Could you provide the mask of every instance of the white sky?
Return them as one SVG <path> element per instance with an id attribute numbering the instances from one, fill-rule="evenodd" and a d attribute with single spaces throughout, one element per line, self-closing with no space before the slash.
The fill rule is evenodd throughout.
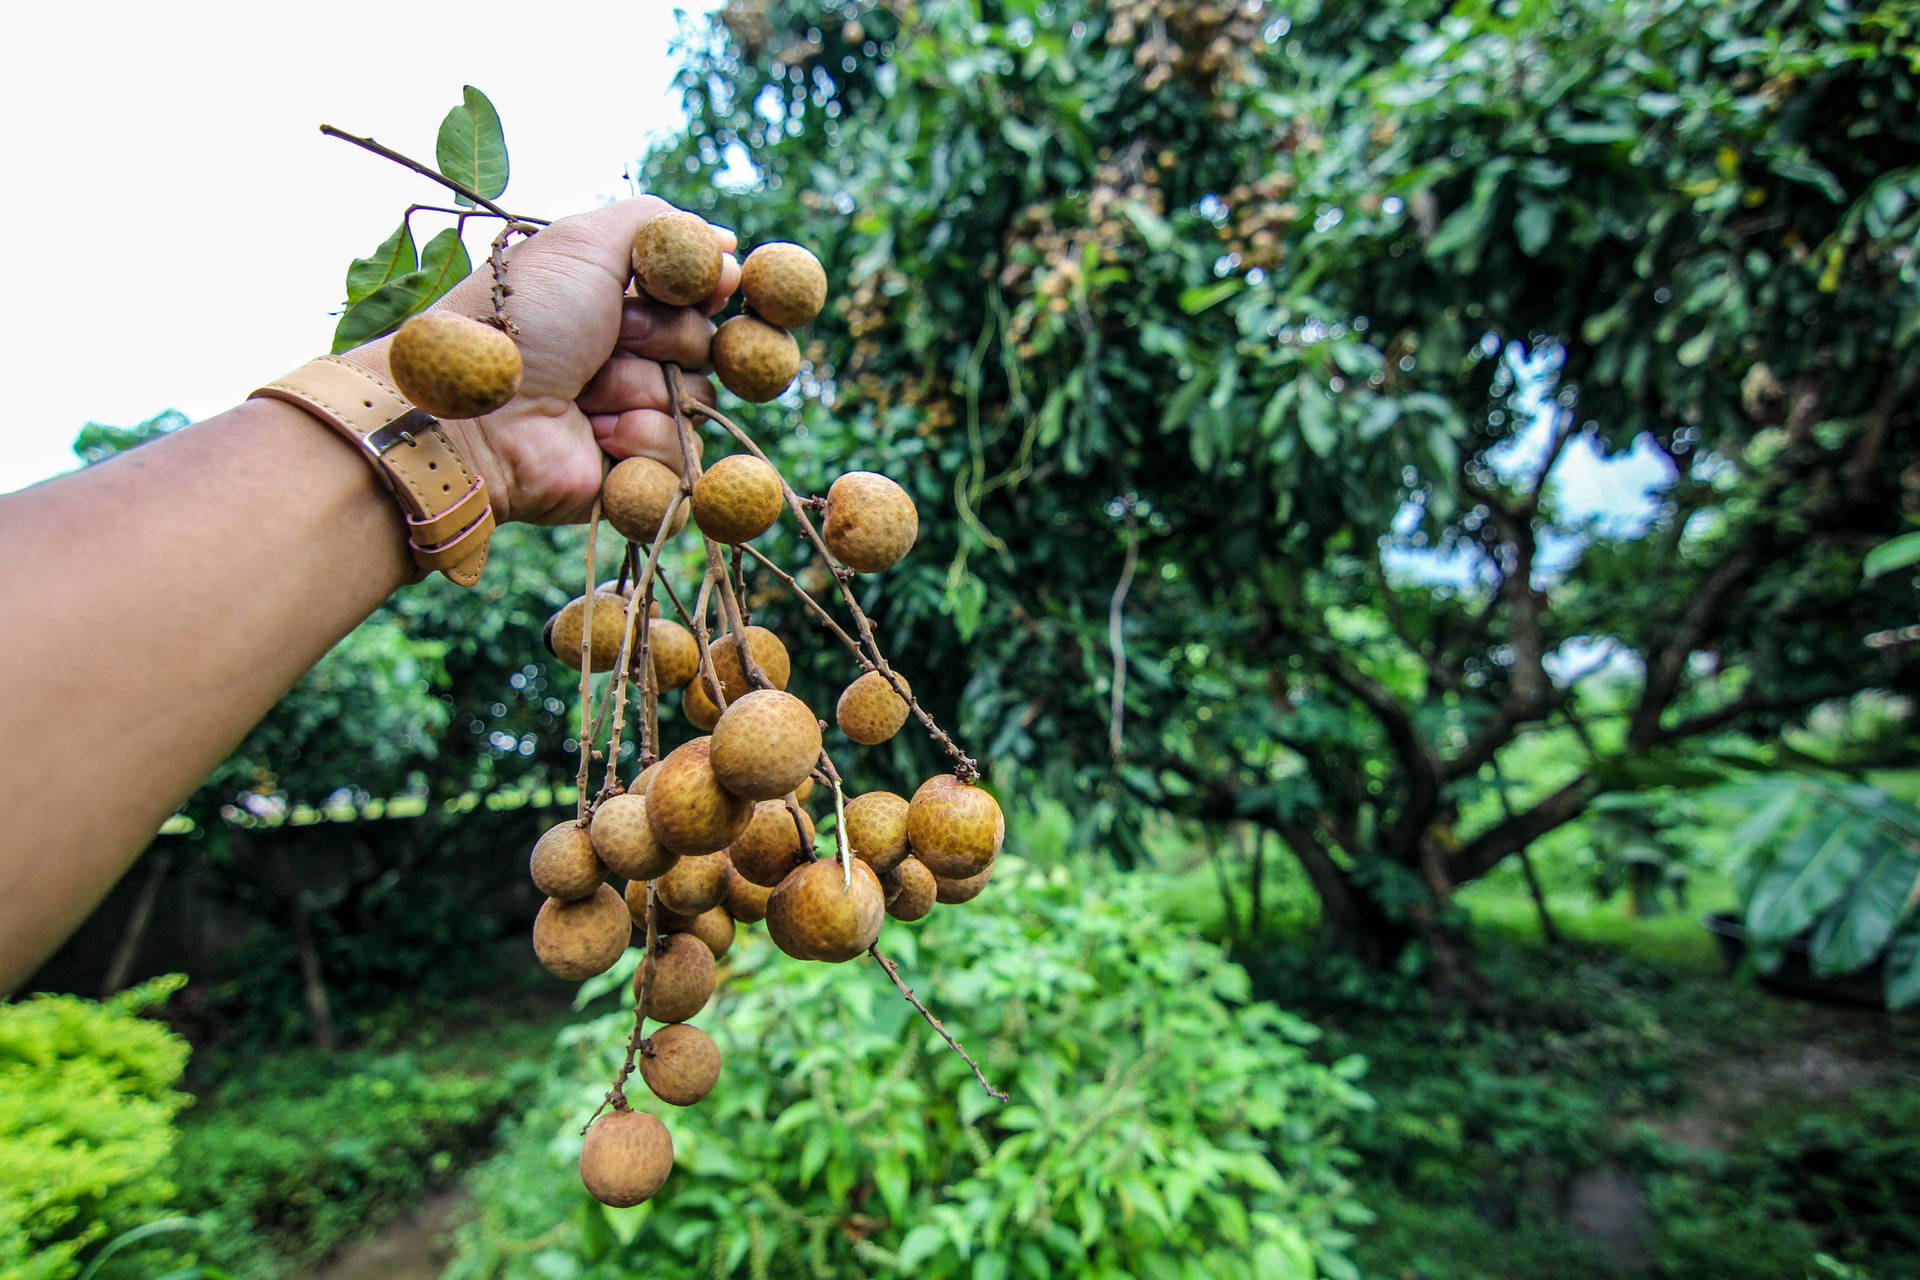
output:
<path id="1" fill-rule="evenodd" d="M 503 118 L 513 172 L 502 203 L 513 211 L 551 218 L 629 193 L 622 173 L 654 134 L 680 126 L 668 55 L 676 8 L 710 10 L 714 0 L 631 0 L 539 6 L 476 0 L 454 7 L 360 0 L 288 7 L 227 3 L 21 5 L 6 22 L 10 56 L 0 80 L 0 163 L 10 221 L 0 345 L 9 355 L 10 407 L 0 418 L 0 493 L 72 467 L 71 440 L 87 420 L 126 426 L 171 407 L 199 420 L 225 409 L 261 383 L 328 349 L 348 261 L 376 249 L 411 201 L 442 203 L 433 185 L 387 161 L 318 133 L 321 122 L 369 136 L 432 165 L 437 126 L 469 82 L 488 94 Z M 477 261 L 494 232 L 474 223 L 467 239 Z M 421 214 L 414 226 L 421 245 L 442 225 Z"/>

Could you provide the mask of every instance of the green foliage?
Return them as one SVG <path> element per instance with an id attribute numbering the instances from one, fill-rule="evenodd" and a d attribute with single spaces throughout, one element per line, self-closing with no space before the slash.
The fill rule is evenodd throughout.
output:
<path id="1" fill-rule="evenodd" d="M 180 988 L 184 977 L 161 977 L 101 1003 L 67 996 L 44 996 L 0 1005 L 0 1275 L 7 1280 L 67 1280 L 81 1271 L 83 1253 L 91 1246 L 162 1216 L 174 1194 L 168 1167 L 174 1144 L 173 1117 L 190 1099 L 176 1088 L 189 1054 L 187 1043 L 159 1022 L 140 1016 Z"/>
<path id="2" fill-rule="evenodd" d="M 1309 1058 L 1314 1028 L 1270 1006 L 1249 1005 L 1247 976 L 1213 947 L 1159 924 L 1161 883 L 1003 865 L 988 896 L 888 936 L 905 975 L 1013 1098 L 998 1106 L 872 965 L 796 966 L 756 936 L 742 935 L 709 1025 L 726 1062 L 719 1088 L 697 1108 L 669 1114 L 677 1167 L 661 1196 L 641 1209 L 613 1213 L 588 1200 L 577 1181 L 578 1126 L 600 1097 L 631 1013 L 619 1008 L 568 1031 L 550 1068 L 552 1085 L 501 1154 L 474 1182 L 483 1214 L 464 1234 L 449 1276 L 619 1276 L 643 1261 L 649 1275 L 792 1274 L 949 1276 L 1350 1276 L 1347 1227 L 1369 1217 L 1347 1191 L 1343 1126 L 1367 1107 L 1357 1058 L 1322 1067 Z M 583 993 L 621 986 L 631 962 Z"/>
<path id="3" fill-rule="evenodd" d="M 423 250 L 416 251 L 410 212 L 391 236 L 368 257 L 354 260 L 346 273 L 346 306 L 336 327 L 332 350 L 337 354 L 393 331 L 409 316 L 424 309 L 472 272 L 472 264 L 461 235 L 466 219 L 435 234 Z M 509 178 L 509 162 L 501 121 L 489 98 L 471 85 L 463 87 L 463 103 L 450 111 L 443 121 L 436 140 L 436 160 L 440 173 L 489 200 L 502 195 Z M 463 195 L 454 196 L 458 204 L 471 209 L 473 202 Z"/>
<path id="4" fill-rule="evenodd" d="M 447 1053 L 423 1045 L 395 1051 L 363 1050 L 340 1054 L 284 1052 L 226 1070 L 181 1125 L 177 1164 L 178 1206 L 194 1213 L 215 1237 L 209 1251 L 242 1276 L 271 1277 L 314 1261 L 385 1215 L 414 1203 L 425 1189 L 452 1176 L 488 1140 L 500 1118 L 533 1083 L 530 1063 L 507 1056 L 496 1032 L 489 1050 L 473 1061 L 449 1061 Z"/>
<path id="5" fill-rule="evenodd" d="M 1838 783 L 1808 776 L 1771 775 L 1738 789 L 1735 801 L 1751 811 L 1734 838 L 1736 854 L 1745 858 L 1743 915 L 1748 941 L 1763 970 L 1778 966 L 1785 942 L 1805 933 L 1815 974 L 1823 977 L 1852 973 L 1884 958 L 1886 999 L 1894 1009 L 1920 1001 L 1920 924 L 1913 915 L 1920 902 L 1920 817 L 1911 806 L 1870 785 Z"/>
<path id="6" fill-rule="evenodd" d="M 1920 225 L 1917 170 L 1888 164 L 1920 147 L 1911 5 L 1488 0 L 1266 6 L 1214 42 L 1197 5 L 929 1 L 909 10 L 743 0 L 685 33 L 688 137 L 647 157 L 648 187 L 740 229 L 743 242 L 796 238 L 822 253 L 837 300 L 808 332 L 810 369 L 779 457 L 804 490 L 841 464 L 899 475 L 934 518 L 879 602 L 887 632 L 919 657 L 915 688 L 998 761 L 1018 760 L 1046 792 L 1075 796 L 1080 842 L 1138 862 L 1143 808 L 1269 828 L 1312 865 L 1329 924 L 1350 934 L 1388 932 L 1427 896 L 1423 857 L 1456 883 L 1476 877 L 1608 788 L 1642 785 L 1669 770 L 1671 742 L 1718 728 L 1771 732 L 1823 697 L 1900 679 L 1912 652 L 1862 649 L 1863 635 L 1911 620 L 1911 593 L 1886 577 L 1860 589 L 1862 549 L 1897 532 L 1915 370 L 1902 337 L 1920 331 L 1911 243 Z M 1573 714 L 1556 653 L 1576 639 L 1638 656 L 1600 760 L 1584 751 L 1516 818 L 1482 802 L 1545 727 Z M 1609 454 L 1641 443 L 1669 464 L 1653 518 L 1617 528 L 1564 517 L 1542 460 L 1557 432 Z M 1110 715 L 1116 647 L 1127 674 L 1122 722 Z M 711 183 L 722 163 L 753 176 L 736 192 Z M 1121 567 L 1137 547 L 1140 573 L 1116 606 Z"/>

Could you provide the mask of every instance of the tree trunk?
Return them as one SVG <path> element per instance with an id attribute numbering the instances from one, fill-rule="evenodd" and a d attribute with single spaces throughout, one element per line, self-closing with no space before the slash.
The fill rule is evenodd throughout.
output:
<path id="1" fill-rule="evenodd" d="M 173 855 L 169 849 L 154 854 L 151 868 L 137 899 L 122 938 L 116 950 L 102 984 L 100 999 L 108 999 L 123 987 L 135 963 L 150 922 L 159 891 L 169 871 Z"/>
<path id="2" fill-rule="evenodd" d="M 338 1047 L 318 952 L 313 939 L 310 916 L 303 891 L 295 887 L 290 894 L 292 923 L 302 973 L 303 995 L 315 1045 L 323 1051 L 332 1052 Z"/>

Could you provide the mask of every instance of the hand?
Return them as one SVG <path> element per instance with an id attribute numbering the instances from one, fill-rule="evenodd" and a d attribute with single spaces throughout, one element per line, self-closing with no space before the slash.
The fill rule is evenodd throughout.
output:
<path id="1" fill-rule="evenodd" d="M 521 389 L 505 407 L 480 419 L 443 424 L 486 482 L 496 519 L 550 524 L 585 521 L 601 483 L 605 456 L 650 456 L 679 471 L 680 445 L 661 365 L 670 361 L 690 370 L 705 369 L 713 326 L 708 317 L 722 308 L 740 280 L 733 232 L 714 228 L 725 257 L 716 292 L 699 306 L 669 307 L 628 292 L 631 242 L 641 225 L 672 207 L 656 197 L 640 197 L 558 221 L 508 249 L 506 279 L 512 291 L 505 304 L 524 363 Z M 433 306 L 478 318 L 492 315 L 491 276 L 483 265 Z M 387 375 L 386 338 L 349 351 L 349 358 Z M 684 381 L 690 397 L 714 405 L 716 396 L 710 379 L 689 375 Z"/>

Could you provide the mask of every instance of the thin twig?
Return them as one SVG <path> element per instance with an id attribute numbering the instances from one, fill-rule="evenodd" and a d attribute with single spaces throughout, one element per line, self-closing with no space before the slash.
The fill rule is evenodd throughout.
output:
<path id="1" fill-rule="evenodd" d="M 989 1095 L 1002 1102 L 1009 1101 L 1009 1095 L 991 1084 L 984 1075 L 978 1063 L 903 981 L 894 962 L 878 950 L 877 943 L 869 946 L 868 951 L 880 964 L 891 980 L 907 1000 L 969 1066 L 981 1085 Z"/>
<path id="2" fill-rule="evenodd" d="M 634 1026 L 626 1045 L 623 1065 L 601 1103 L 582 1129 L 583 1134 L 609 1105 L 620 1111 L 629 1109 L 624 1086 L 636 1067 L 637 1059 L 647 1046 L 644 1027 L 650 992 L 655 972 L 655 955 L 658 938 L 655 896 L 655 882 L 648 880 L 645 933 L 639 990 L 636 996 Z"/>
<path id="3" fill-rule="evenodd" d="M 981 773 L 977 763 L 947 734 L 919 702 L 905 682 L 891 669 L 874 638 L 872 622 L 861 607 L 850 585 L 851 572 L 835 562 L 807 512 L 808 504 L 782 477 L 781 484 L 789 505 L 803 534 L 827 565 L 860 635 L 860 642 L 849 646 L 866 669 L 880 671 L 933 738 L 955 761 L 955 775 L 970 783 Z M 773 465 L 762 449 L 740 428 L 719 411 L 696 401 L 686 403 L 686 410 L 719 425 L 764 462 Z M 668 378 L 670 390 L 678 383 L 678 369 L 669 368 Z"/>
<path id="4" fill-rule="evenodd" d="M 1109 730 L 1110 758 L 1117 763 L 1122 755 L 1127 663 L 1124 635 L 1124 605 L 1135 575 L 1138 560 L 1139 540 L 1135 494 L 1128 493 L 1125 500 L 1127 543 L 1123 571 L 1111 600 L 1109 622 L 1109 644 L 1113 667 Z"/>
<path id="5" fill-rule="evenodd" d="M 542 226 L 550 225 L 547 220 L 512 214 L 463 184 L 370 138 L 353 135 L 328 124 L 321 124 L 320 131 L 325 135 L 346 141 L 405 167 L 459 194 L 495 216 L 511 222 L 522 222 Z"/>
<path id="6" fill-rule="evenodd" d="M 676 494 L 662 518 L 644 565 L 628 599 L 620 653 L 616 668 L 611 737 L 609 742 L 606 776 L 602 788 L 603 796 L 610 790 L 615 779 L 624 722 L 626 691 L 630 673 L 637 668 L 642 674 L 643 692 L 653 690 L 650 641 L 652 592 L 662 547 L 669 536 L 673 520 L 686 498 L 684 494 Z M 644 628 L 637 626 L 637 618 L 645 614 L 650 624 Z M 633 648 L 636 631 L 641 635 L 636 661 Z M 627 560 L 632 558 L 633 547 L 630 542 Z"/>
<path id="7" fill-rule="evenodd" d="M 601 501 L 597 493 L 591 508 L 585 546 L 586 584 L 583 607 L 580 665 L 581 673 L 580 696 L 580 759 L 577 777 L 577 825 L 584 827 L 588 824 L 589 804 L 587 789 L 593 740 L 597 739 L 598 731 L 592 727 L 592 617 L 597 589 L 597 532 L 600 521 Z"/>
<path id="8" fill-rule="evenodd" d="M 776 576 L 802 604 L 810 610 L 844 645 L 857 654 L 861 653 L 858 643 L 842 628 L 832 614 L 803 588 L 794 577 L 781 568 L 768 557 L 750 544 L 742 544 L 741 548 L 764 568 Z M 866 660 L 862 654 L 862 665 L 867 666 Z"/>

